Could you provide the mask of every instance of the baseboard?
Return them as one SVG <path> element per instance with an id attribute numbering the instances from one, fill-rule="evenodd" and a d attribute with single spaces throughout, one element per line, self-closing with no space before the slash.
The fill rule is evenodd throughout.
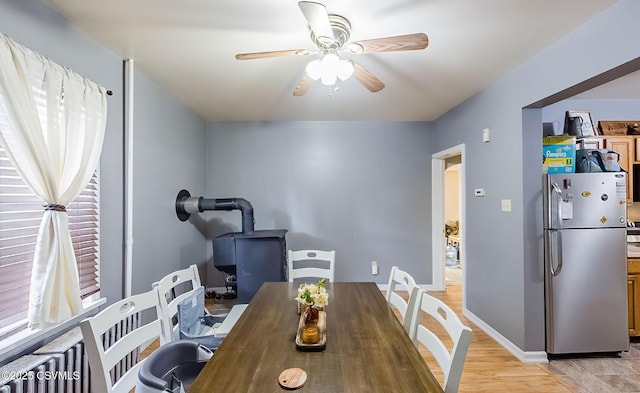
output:
<path id="1" fill-rule="evenodd" d="M 547 353 L 544 351 L 524 351 L 519 348 L 486 323 L 471 312 L 467 310 L 463 310 L 463 315 L 477 326 L 522 362 L 525 363 L 548 363 Z"/>
<path id="2" fill-rule="evenodd" d="M 471 312 L 467 310 L 463 310 L 463 315 L 467 318 L 483 331 L 517 358 L 524 363 L 548 363 L 547 353 L 544 351 L 524 351 L 519 348 L 486 323 Z M 426 291 L 433 291 L 437 289 L 431 284 L 423 284 L 417 286 Z M 389 288 L 387 284 L 377 284 L 381 291 L 385 291 Z"/>

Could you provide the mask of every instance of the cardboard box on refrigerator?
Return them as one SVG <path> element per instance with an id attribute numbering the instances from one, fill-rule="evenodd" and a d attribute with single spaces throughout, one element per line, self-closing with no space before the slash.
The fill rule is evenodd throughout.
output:
<path id="1" fill-rule="evenodd" d="M 576 138 L 572 136 L 561 135 L 557 136 L 543 137 L 543 173 L 575 173 L 576 145 Z"/>

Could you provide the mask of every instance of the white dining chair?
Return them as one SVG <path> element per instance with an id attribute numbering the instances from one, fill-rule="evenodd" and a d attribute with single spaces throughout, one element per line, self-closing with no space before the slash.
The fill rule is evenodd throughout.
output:
<path id="1" fill-rule="evenodd" d="M 288 281 L 293 283 L 295 279 L 310 278 L 326 279 L 331 282 L 335 282 L 335 251 L 309 250 L 288 250 Z"/>
<path id="2" fill-rule="evenodd" d="M 178 306 L 193 295 L 201 286 L 197 265 L 193 264 L 187 268 L 175 271 L 165 276 L 160 280 L 152 284 L 152 288 L 156 288 L 159 299 L 159 305 L 162 324 L 163 337 L 166 342 L 170 342 L 179 339 L 179 329 Z M 204 306 L 203 314 L 210 315 Z M 220 314 L 215 316 L 223 317 L 227 314 Z"/>
<path id="3" fill-rule="evenodd" d="M 157 290 L 151 291 L 132 296 L 114 303 L 94 316 L 84 319 L 80 324 L 90 369 L 92 393 L 127 393 L 136 386 L 138 372 L 144 360 L 140 361 L 131 358 L 131 354 L 142 351 L 142 346 L 147 345 L 155 340 L 160 339 L 160 345 L 165 344 L 162 336 L 161 321 L 159 315 Z M 112 329 L 120 331 L 122 335 L 120 339 L 112 343 L 103 339 L 103 334 Z M 123 364 L 132 365 L 128 369 Z M 139 322 L 141 317 L 144 322 Z"/>
<path id="4" fill-rule="evenodd" d="M 418 287 L 413 277 L 407 272 L 402 270 L 396 266 L 392 266 L 388 284 L 388 288 L 385 295 L 386 300 L 389 304 L 397 309 L 401 316 L 403 326 L 406 332 L 409 333 L 411 323 L 410 316 L 407 314 L 410 306 L 417 295 L 416 290 Z M 401 292 L 406 292 L 407 301 Z"/>
<path id="5" fill-rule="evenodd" d="M 423 289 L 418 289 L 416 299 L 411 312 L 411 326 L 409 334 L 417 348 L 421 343 L 428 349 L 436 360 L 442 371 L 444 376 L 443 388 L 445 393 L 456 393 L 458 389 L 467 352 L 471 339 L 472 331 L 469 327 L 465 326 L 453 310 L 442 301 L 428 294 Z M 453 343 L 450 351 L 440 337 L 423 324 L 425 314 L 442 326 Z"/>

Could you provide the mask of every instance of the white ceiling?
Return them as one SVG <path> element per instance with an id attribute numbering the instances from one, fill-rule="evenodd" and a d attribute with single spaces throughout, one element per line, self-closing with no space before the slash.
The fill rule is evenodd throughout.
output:
<path id="1" fill-rule="evenodd" d="M 136 68 L 165 88 L 202 116 L 210 120 L 388 120 L 406 121 L 434 120 L 546 46 L 552 43 L 616 1 L 608 0 L 322 0 L 329 12 L 347 17 L 352 24 L 351 41 L 423 32 L 429 36 L 429 45 L 426 50 L 343 56 L 353 59 L 380 79 L 386 86 L 381 92 L 371 93 L 352 78 L 343 83 L 341 90 L 330 97 L 328 88 L 317 82 L 304 97 L 293 97 L 292 92 L 313 56 L 296 56 L 240 61 L 233 57 L 237 53 L 306 48 L 315 49 L 308 35 L 306 21 L 295 0 L 103 0 L 43 0 L 80 28 L 122 57 L 135 59 Z"/>

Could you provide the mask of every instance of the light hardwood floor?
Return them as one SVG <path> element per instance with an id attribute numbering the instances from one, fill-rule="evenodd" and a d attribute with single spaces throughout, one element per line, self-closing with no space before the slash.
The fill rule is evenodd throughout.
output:
<path id="1" fill-rule="evenodd" d="M 430 291 L 429 294 L 442 300 L 458 314 L 464 323 L 472 329 L 472 340 L 467 355 L 460 385 L 459 392 L 525 392 L 529 393 L 576 392 L 574 390 L 541 365 L 522 362 L 462 315 L 462 301 L 461 286 L 447 286 L 445 291 Z M 438 379 L 442 384 L 442 375 L 435 361 L 424 347 L 420 346 L 420 352 Z M 442 330 L 434 327 L 426 318 L 422 322 L 435 331 L 443 332 Z"/>

